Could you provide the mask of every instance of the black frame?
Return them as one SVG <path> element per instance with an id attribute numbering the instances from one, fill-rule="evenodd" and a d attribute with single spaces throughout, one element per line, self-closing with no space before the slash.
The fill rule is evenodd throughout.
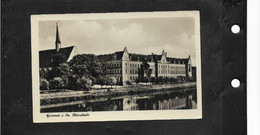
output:
<path id="1" fill-rule="evenodd" d="M 4 135 L 15 134 L 23 135 L 40 134 L 63 134 L 67 135 L 72 134 L 173 134 L 184 135 L 188 134 L 201 135 L 242 135 L 246 134 L 246 51 L 246 0 L 163 0 L 98 0 L 33 0 L 6 0 L 2 2 L 2 29 L 1 52 L 2 50 L 1 65 L 2 88 L 1 95 L 1 108 L 2 112 L 1 117 L 2 132 Z M 108 122 L 53 123 L 35 124 L 32 119 L 32 106 L 31 39 L 30 15 L 39 14 L 89 13 L 126 12 L 172 11 L 178 11 L 181 10 L 200 10 L 201 36 L 202 100 L 203 118 L 198 120 L 171 120 L 149 121 L 132 121 Z M 238 78 L 241 82 L 240 87 L 234 88 L 230 85 L 231 79 Z M 233 24 L 238 24 L 241 28 L 240 33 L 233 34 L 230 29 Z"/>

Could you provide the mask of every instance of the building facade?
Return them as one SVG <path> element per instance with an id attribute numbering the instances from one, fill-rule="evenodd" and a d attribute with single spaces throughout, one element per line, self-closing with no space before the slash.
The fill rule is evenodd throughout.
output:
<path id="1" fill-rule="evenodd" d="M 173 77 L 175 78 L 181 76 L 188 78 L 192 78 L 192 69 L 190 56 L 187 57 L 189 58 L 175 58 L 167 57 L 167 52 L 163 51 L 161 55 L 152 54 L 150 55 L 145 55 L 139 54 L 129 53 L 127 48 L 125 47 L 123 51 L 116 52 L 111 54 L 99 55 L 97 56 L 104 67 L 105 67 L 106 75 L 112 77 L 116 77 L 118 82 L 122 83 L 120 84 L 125 84 L 127 80 L 128 81 L 134 82 L 138 77 L 138 70 L 141 66 L 143 60 L 146 60 L 152 70 L 152 72 L 151 76 L 154 77 Z"/>

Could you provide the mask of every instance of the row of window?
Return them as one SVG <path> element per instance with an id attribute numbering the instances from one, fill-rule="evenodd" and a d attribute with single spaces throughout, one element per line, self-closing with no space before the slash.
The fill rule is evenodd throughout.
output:
<path id="1" fill-rule="evenodd" d="M 130 70 L 130 74 L 138 74 L 138 70 Z M 126 71 L 127 73 L 127 70 Z"/>
<path id="2" fill-rule="evenodd" d="M 159 74 L 185 74 L 185 70 L 170 70 L 172 71 L 166 70 L 159 70 Z"/>
<path id="3" fill-rule="evenodd" d="M 159 65 L 159 68 L 168 68 L 175 69 L 186 68 L 184 66 L 180 67 L 179 66 L 175 66 L 163 65 Z"/>
<path id="4" fill-rule="evenodd" d="M 108 68 L 121 68 L 121 64 L 119 63 L 107 63 L 106 66 Z M 169 68 L 174 69 L 185 68 L 183 67 L 173 66 L 165 65 L 160 65 L 157 67 L 162 68 Z M 141 64 L 133 64 L 125 63 L 125 66 L 128 67 L 129 66 L 131 68 L 140 68 L 141 66 Z M 150 65 L 151 68 L 154 68 L 154 65 Z"/>
<path id="5" fill-rule="evenodd" d="M 131 68 L 140 68 L 141 66 L 141 64 L 131 64 L 125 63 L 126 68 L 129 64 L 130 69 Z"/>
<path id="6" fill-rule="evenodd" d="M 173 70 L 159 70 L 159 74 L 169 74 L 167 73 L 173 74 L 177 74 L 175 73 L 180 74 L 185 73 L 185 68 L 181 68 L 183 69 Z M 111 69 L 113 70 L 108 70 L 106 71 L 108 75 L 109 74 L 121 74 L 121 69 Z M 126 68 L 125 73 L 135 74 L 138 74 L 138 70 L 127 70 Z M 154 72 L 156 71 L 152 70 L 152 74 L 156 73 Z"/>
<path id="7" fill-rule="evenodd" d="M 185 74 L 185 70 L 183 71 L 170 71 L 170 74 Z"/>
<path id="8" fill-rule="evenodd" d="M 128 73 L 133 74 L 138 74 L 138 70 L 129 70 L 130 72 Z M 156 71 L 152 70 L 152 74 L 156 73 L 154 72 Z M 127 74 L 128 72 L 127 68 L 126 70 L 125 70 Z"/>
<path id="9" fill-rule="evenodd" d="M 130 63 L 125 63 L 125 66 L 128 67 L 129 66 L 131 68 L 140 68 L 141 67 L 141 63 L 139 64 L 130 64 L 132 63 L 128 64 Z M 150 65 L 151 68 L 155 66 L 154 65 Z"/>
<path id="10" fill-rule="evenodd" d="M 137 76 L 130 76 L 130 80 L 133 81 L 134 81 L 139 77 Z"/>
<path id="11" fill-rule="evenodd" d="M 121 70 L 107 70 L 107 72 L 106 70 L 107 74 L 121 74 Z"/>
<path id="12" fill-rule="evenodd" d="M 183 61 L 174 61 L 170 63 L 174 64 L 185 64 L 185 62 Z"/>
<path id="13" fill-rule="evenodd" d="M 108 68 L 120 68 L 121 66 L 121 64 L 117 63 L 107 63 L 106 66 Z"/>

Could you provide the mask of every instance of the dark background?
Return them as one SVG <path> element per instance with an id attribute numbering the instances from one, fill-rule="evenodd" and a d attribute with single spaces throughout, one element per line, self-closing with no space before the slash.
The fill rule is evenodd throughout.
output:
<path id="1" fill-rule="evenodd" d="M 246 0 L 3 0 L 1 5 L 2 9 L 2 40 L 1 55 L 2 67 L 1 74 L 2 94 L 1 103 L 2 119 L 1 123 L 2 127 L 2 134 L 7 135 L 28 135 L 32 134 L 45 135 L 64 134 L 62 135 L 83 134 L 157 134 L 164 135 L 168 134 L 181 135 L 246 135 Z M 203 119 L 197 120 L 175 120 L 153 121 L 136 121 L 114 122 L 92 122 L 70 123 L 50 123 L 34 124 L 32 118 L 32 106 L 31 41 L 30 15 L 35 14 L 52 14 L 75 13 L 95 13 L 118 12 L 176 11 L 179 10 L 200 10 L 201 32 L 202 84 L 202 95 Z M 238 78 L 241 82 L 240 88 L 232 88 L 230 83 L 233 78 Z M 240 33 L 234 34 L 230 31 L 230 27 L 234 24 L 239 24 L 241 28 Z"/>

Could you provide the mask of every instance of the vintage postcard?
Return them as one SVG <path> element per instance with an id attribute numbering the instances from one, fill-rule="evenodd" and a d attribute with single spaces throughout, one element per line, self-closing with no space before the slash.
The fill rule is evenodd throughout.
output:
<path id="1" fill-rule="evenodd" d="M 33 120 L 35 123 L 58 122 L 76 122 L 109 121 L 148 120 L 200 119 L 202 118 L 202 104 L 200 36 L 200 20 L 199 11 L 177 11 L 173 12 L 147 12 L 113 13 L 83 14 L 31 15 L 32 60 L 33 108 Z"/>

